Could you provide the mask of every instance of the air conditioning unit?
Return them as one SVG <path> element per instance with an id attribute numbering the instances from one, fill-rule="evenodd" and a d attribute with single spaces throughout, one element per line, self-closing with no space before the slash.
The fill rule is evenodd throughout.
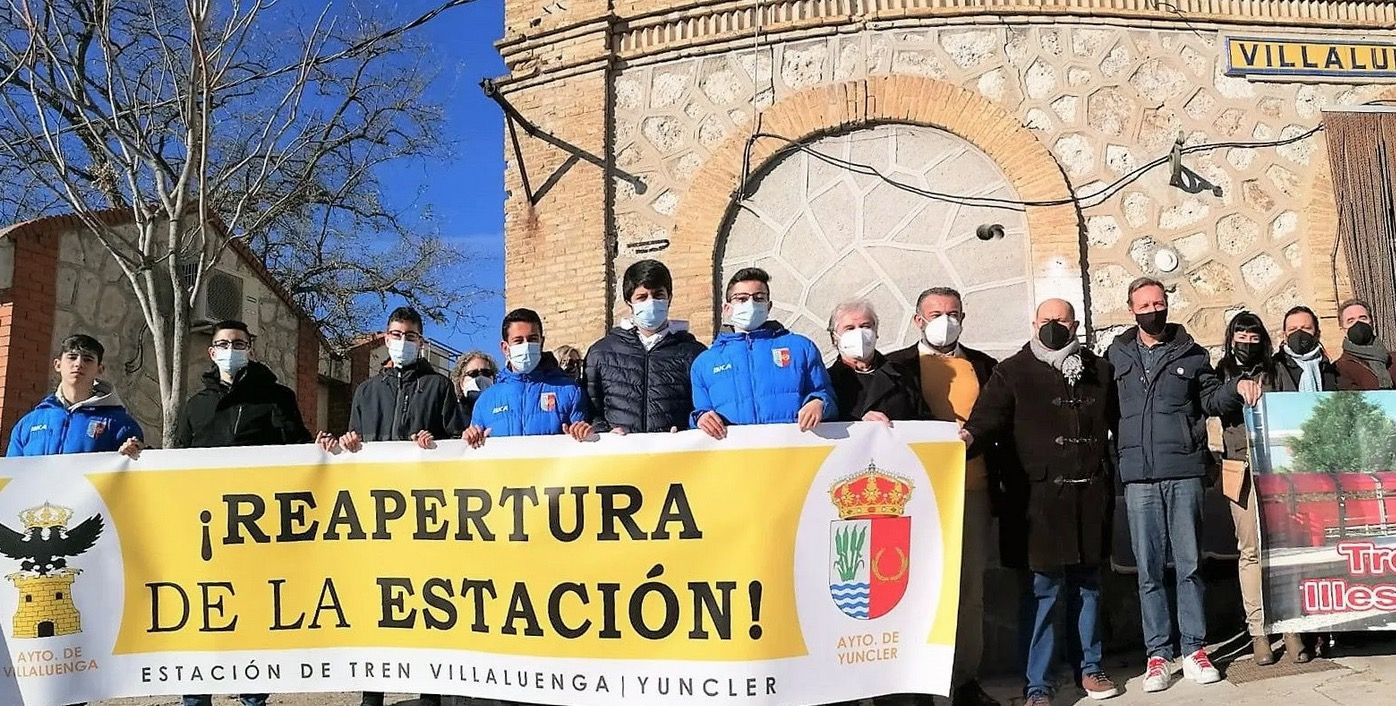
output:
<path id="1" fill-rule="evenodd" d="M 212 323 L 230 319 L 245 320 L 244 278 L 219 269 L 209 269 L 204 276 L 204 289 L 197 301 L 192 317 L 196 323 Z"/>

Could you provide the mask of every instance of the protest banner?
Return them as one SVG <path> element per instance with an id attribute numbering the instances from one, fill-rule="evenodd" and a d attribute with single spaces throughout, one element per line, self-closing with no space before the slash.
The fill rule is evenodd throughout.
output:
<path id="1" fill-rule="evenodd" d="M 493 439 L 477 450 L 455 440 L 424 451 L 409 443 L 371 443 L 358 453 L 328 454 L 313 446 L 151 451 L 132 461 L 113 453 L 12 459 L 0 461 L 0 560 L 9 585 L 0 587 L 0 615 L 5 637 L 0 703 L 51 706 L 130 695 L 350 691 L 427 692 L 557 704 L 823 703 L 895 692 L 947 693 L 957 612 L 964 452 L 953 423 L 896 423 L 825 424 L 806 434 L 791 425 L 733 428 L 722 442 L 697 432 L 618 436 L 582 443 L 561 436 Z"/>
<path id="2" fill-rule="evenodd" d="M 1248 423 L 1251 439 L 1251 460 L 1260 511 L 1264 609 L 1268 631 L 1289 633 L 1396 629 L 1396 392 L 1266 393 Z"/>

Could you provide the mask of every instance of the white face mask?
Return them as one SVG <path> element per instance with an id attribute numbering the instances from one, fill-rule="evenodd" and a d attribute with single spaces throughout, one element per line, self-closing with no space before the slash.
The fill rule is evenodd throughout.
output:
<path id="1" fill-rule="evenodd" d="M 419 344 L 411 341 L 387 338 L 386 345 L 389 355 L 395 366 L 400 367 L 410 365 L 418 360 L 420 349 Z"/>
<path id="2" fill-rule="evenodd" d="M 482 375 L 475 377 L 467 376 L 463 378 L 461 387 L 464 393 L 481 392 L 493 384 L 493 379 L 487 376 Z"/>
<path id="3" fill-rule="evenodd" d="M 874 355 L 877 336 L 876 332 L 870 328 L 856 328 L 840 333 L 838 340 L 838 349 L 840 354 L 848 358 L 866 361 L 870 360 Z"/>
<path id="4" fill-rule="evenodd" d="M 511 367 L 515 373 L 526 374 L 531 373 L 541 361 L 542 351 L 540 342 L 527 342 L 509 345 L 509 359 Z"/>
<path id="5" fill-rule="evenodd" d="M 730 322 L 737 331 L 750 332 L 760 327 L 767 321 L 769 306 L 769 302 L 757 302 L 753 300 L 748 300 L 744 302 L 732 302 L 731 307 L 731 312 Z"/>
<path id="6" fill-rule="evenodd" d="M 668 321 L 669 302 L 667 299 L 657 299 L 652 297 L 632 304 L 632 319 L 637 326 L 645 330 L 657 331 Z"/>
<path id="7" fill-rule="evenodd" d="M 248 350 L 224 349 L 215 348 L 213 360 L 222 374 L 228 377 L 233 377 L 247 366 L 248 360 Z"/>
<path id="8" fill-rule="evenodd" d="M 962 331 L 960 319 L 949 315 L 942 315 L 929 321 L 924 328 L 923 335 L 926 342 L 933 347 L 944 348 L 954 345 L 958 340 Z"/>

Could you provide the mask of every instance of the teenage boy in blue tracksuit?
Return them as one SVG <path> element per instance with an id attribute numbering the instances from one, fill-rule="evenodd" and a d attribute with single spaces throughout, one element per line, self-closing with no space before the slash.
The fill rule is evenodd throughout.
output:
<path id="1" fill-rule="evenodd" d="M 40 402 L 36 408 L 21 418 L 12 431 L 6 455 L 10 457 L 118 451 L 129 456 L 137 456 L 142 444 L 143 430 L 127 411 L 110 384 L 98 379 L 103 373 L 104 347 L 94 338 L 84 335 L 72 335 L 63 340 L 53 365 L 60 378 L 57 390 Z"/>
<path id="2" fill-rule="evenodd" d="M 501 324 L 501 351 L 507 363 L 494 384 L 483 391 L 476 400 L 469 427 L 461 437 L 477 448 L 490 436 L 511 436 L 568 434 L 580 441 L 592 436 L 589 407 L 586 396 L 574 378 L 563 371 L 552 354 L 543 352 L 543 325 L 538 313 L 521 307 L 508 313 Z"/>
<path id="3" fill-rule="evenodd" d="M 719 333 L 711 348 L 698 356 L 691 369 L 694 410 L 691 423 L 716 439 L 725 438 L 727 425 L 771 424 L 797 422 L 803 432 L 811 429 L 820 422 L 838 419 L 831 382 L 816 345 L 806 337 L 789 331 L 776 321 L 768 321 L 771 303 L 768 273 L 758 268 L 746 268 L 737 272 L 727 283 L 723 313 L 732 330 Z"/>
<path id="4" fill-rule="evenodd" d="M 139 424 L 127 411 L 111 385 L 98 379 L 104 372 L 104 347 L 93 337 L 77 334 L 64 339 L 54 360 L 54 369 L 59 375 L 59 384 L 55 392 L 41 401 L 37 407 L 21 418 L 12 430 L 6 456 L 16 457 L 117 451 L 133 458 L 138 456 L 143 444 L 143 432 Z"/>

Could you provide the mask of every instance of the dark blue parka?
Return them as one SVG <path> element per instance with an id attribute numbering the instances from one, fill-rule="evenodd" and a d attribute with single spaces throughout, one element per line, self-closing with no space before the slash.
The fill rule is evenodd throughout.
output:
<path id="1" fill-rule="evenodd" d="M 1211 365 L 1207 351 L 1195 342 L 1180 324 L 1168 324 L 1157 362 L 1146 375 L 1136 326 L 1122 333 L 1109 347 L 1107 354 L 1114 371 L 1120 417 L 1116 438 L 1121 482 L 1128 483 L 1206 477 L 1210 455 L 1206 422 L 1209 416 L 1221 416 L 1240 407 L 1242 401 L 1236 391 L 1236 380 L 1224 382 Z"/>

